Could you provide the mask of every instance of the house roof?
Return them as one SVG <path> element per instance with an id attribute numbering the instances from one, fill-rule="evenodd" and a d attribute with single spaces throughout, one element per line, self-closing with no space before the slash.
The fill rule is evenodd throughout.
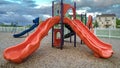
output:
<path id="1" fill-rule="evenodd" d="M 100 15 L 97 15 L 97 17 L 109 17 L 114 16 L 115 17 L 117 15 L 113 14 L 104 14 Z"/>

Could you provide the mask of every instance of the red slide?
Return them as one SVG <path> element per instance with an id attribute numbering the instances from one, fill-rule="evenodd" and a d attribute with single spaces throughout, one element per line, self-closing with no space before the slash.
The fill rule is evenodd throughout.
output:
<path id="1" fill-rule="evenodd" d="M 95 56 L 97 57 L 108 58 L 112 56 L 113 52 L 111 45 L 103 42 L 94 35 L 87 27 L 87 26 L 84 25 L 81 21 L 77 20 L 71 20 L 67 18 L 66 19 L 65 17 L 64 22 L 70 25 L 71 27 L 76 33 L 85 43 L 94 53 Z"/>
<path id="2" fill-rule="evenodd" d="M 40 41 L 45 37 L 50 29 L 51 28 L 53 28 L 51 27 L 57 23 L 59 23 L 60 19 L 60 18 L 61 17 L 58 16 L 48 19 L 44 22 L 40 24 L 37 28 L 35 32 L 34 32 L 25 39 L 26 40 L 21 43 L 17 45 L 9 47 L 10 48 L 5 49 L 3 54 L 5 59 L 16 63 L 21 63 L 24 59 L 30 55 L 39 48 L 40 44 Z"/>

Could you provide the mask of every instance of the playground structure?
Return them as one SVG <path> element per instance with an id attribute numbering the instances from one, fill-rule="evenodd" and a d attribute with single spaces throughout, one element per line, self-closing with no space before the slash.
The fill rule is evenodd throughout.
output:
<path id="1" fill-rule="evenodd" d="M 33 22 L 34 23 L 30 28 L 25 30 L 20 33 L 16 34 L 13 35 L 14 38 L 17 38 L 29 32 L 35 28 L 39 25 L 39 17 L 38 17 L 34 19 Z"/>
<path id="2" fill-rule="evenodd" d="M 56 25 L 60 26 L 58 28 L 54 28 L 54 25 L 52 28 L 52 47 L 56 46 L 54 47 L 60 47 L 62 50 L 64 43 L 64 38 L 66 38 L 67 38 L 70 37 L 70 41 L 71 43 L 71 36 L 74 35 L 74 47 L 76 47 L 76 34 L 75 33 L 69 25 L 63 23 L 63 19 L 67 11 L 67 9 L 68 11 L 71 7 L 73 11 L 74 12 L 72 17 L 75 18 L 76 16 L 75 17 L 76 13 L 75 15 L 76 9 L 76 3 L 74 3 L 74 7 L 69 5 L 70 4 L 64 4 L 64 6 L 63 8 L 63 3 L 62 2 L 60 3 L 55 3 L 53 0 L 52 5 L 52 17 L 57 16 L 55 15 L 61 16 L 61 19 L 60 22 Z M 69 31 L 70 29 L 70 33 L 67 33 L 69 34 L 64 35 L 64 24 L 65 26 Z M 60 34 L 61 37 L 57 38 L 57 34 Z M 64 8 L 68 8 L 66 9 L 62 9 Z M 66 37 L 66 36 L 66 35 L 68 36 Z"/>
<path id="3" fill-rule="evenodd" d="M 97 57 L 108 58 L 112 56 L 113 52 L 111 45 L 103 42 L 94 35 L 93 32 L 90 31 L 81 21 L 76 19 L 75 14 L 76 16 L 76 7 L 74 7 L 68 4 L 64 4 L 63 1 L 64 0 L 61 0 L 61 4 L 60 2 L 61 7 L 60 16 L 54 16 L 53 12 L 52 11 L 52 16 L 54 17 L 50 18 L 49 18 L 45 21 L 39 24 L 36 30 L 31 34 L 21 43 L 14 46 L 12 46 L 8 48 L 5 49 L 3 55 L 5 59 L 16 63 L 20 63 L 26 58 L 29 56 L 38 49 L 40 45 L 40 41 L 47 35 L 49 30 L 52 28 L 52 47 L 56 47 L 57 46 L 61 48 L 62 50 L 64 43 L 64 24 L 68 24 L 72 29 L 72 31 L 73 29 L 75 33 L 74 36 L 75 34 L 74 41 L 74 46 L 76 46 L 76 33 L 81 39 L 82 40 L 83 40 L 86 45 L 93 51 L 95 56 Z M 69 9 L 72 8 L 73 12 L 73 20 L 72 20 L 68 18 L 64 18 L 64 16 L 68 9 Z M 60 24 L 61 25 L 61 29 L 59 29 L 55 31 L 54 27 L 52 27 L 56 24 Z M 60 34 L 60 38 L 57 38 L 56 35 L 58 31 Z M 92 20 L 87 21 L 89 22 Z M 54 9 L 54 7 L 51 8 Z M 91 18 L 90 16 L 89 19 Z M 54 2 L 53 3 L 54 5 Z"/>

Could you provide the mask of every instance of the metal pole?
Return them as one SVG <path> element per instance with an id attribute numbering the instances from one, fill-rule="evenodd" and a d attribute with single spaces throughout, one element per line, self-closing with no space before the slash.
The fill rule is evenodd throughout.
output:
<path id="1" fill-rule="evenodd" d="M 71 32 L 70 34 L 70 42 L 71 44 L 72 37 L 71 36 Z"/>
<path id="2" fill-rule="evenodd" d="M 54 30 L 54 25 L 52 28 L 52 47 L 54 47 L 53 42 L 54 44 L 54 32 L 53 34 Z M 54 1 L 52 1 L 52 17 L 54 17 Z"/>
<path id="3" fill-rule="evenodd" d="M 85 26 L 87 22 L 86 12 L 85 15 Z"/>
<path id="4" fill-rule="evenodd" d="M 82 17 L 83 17 L 81 13 L 81 21 L 83 22 L 83 18 Z M 82 45 L 82 41 L 81 39 L 81 43 Z"/>
<path id="5" fill-rule="evenodd" d="M 63 17 L 64 17 L 63 14 L 63 7 L 64 9 L 63 4 L 63 0 L 61 0 L 61 48 L 60 46 L 61 50 L 63 49 L 64 41 L 64 36 L 63 38 L 64 34 L 64 30 Z"/>
<path id="6" fill-rule="evenodd" d="M 76 33 L 74 31 L 74 47 L 76 47 Z M 74 20 L 75 18 L 76 20 L 76 2 L 74 2 L 75 14 Z"/>
<path id="7" fill-rule="evenodd" d="M 71 44 L 72 37 L 71 36 L 71 32 L 73 31 L 70 31 L 70 42 Z M 72 19 L 72 16 L 70 16 L 70 19 Z"/>
<path id="8" fill-rule="evenodd" d="M 80 15 L 81 17 L 81 22 L 82 20 L 82 14 Z"/>

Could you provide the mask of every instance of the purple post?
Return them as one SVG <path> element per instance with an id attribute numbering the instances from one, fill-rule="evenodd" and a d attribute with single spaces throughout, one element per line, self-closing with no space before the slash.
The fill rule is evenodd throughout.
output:
<path id="1" fill-rule="evenodd" d="M 81 22 L 82 20 L 82 14 L 80 16 L 81 18 Z"/>
<path id="2" fill-rule="evenodd" d="M 74 31 L 74 47 L 76 47 L 76 33 Z M 74 5 L 75 11 L 76 13 L 76 2 L 74 2 Z M 76 14 L 75 14 L 75 18 L 73 19 L 76 19 Z"/>
<path id="3" fill-rule="evenodd" d="M 64 30 L 63 17 L 64 17 L 63 14 L 63 7 L 64 9 L 63 4 L 63 0 L 61 0 L 61 48 L 60 46 L 61 50 L 63 49 L 64 41 Z"/>
<path id="4" fill-rule="evenodd" d="M 85 14 L 85 26 L 87 24 L 87 20 L 86 13 Z"/>
<path id="5" fill-rule="evenodd" d="M 52 30 L 52 47 L 54 47 L 53 42 L 54 44 L 54 38 L 53 37 L 54 37 L 53 33 L 54 35 L 53 31 L 54 33 L 54 27 L 53 25 Z M 54 1 L 52 1 L 52 17 L 54 17 Z"/>
<path id="6" fill-rule="evenodd" d="M 83 23 L 83 17 L 82 19 L 83 15 L 81 13 L 81 20 Z M 82 41 L 81 39 L 81 43 L 82 45 Z"/>
<path id="7" fill-rule="evenodd" d="M 71 40 L 72 36 L 71 38 L 71 32 L 70 35 L 70 44 L 71 42 L 72 38 Z"/>
<path id="8" fill-rule="evenodd" d="M 73 19 L 76 19 L 76 2 L 74 2 L 75 14 L 75 18 Z"/>

